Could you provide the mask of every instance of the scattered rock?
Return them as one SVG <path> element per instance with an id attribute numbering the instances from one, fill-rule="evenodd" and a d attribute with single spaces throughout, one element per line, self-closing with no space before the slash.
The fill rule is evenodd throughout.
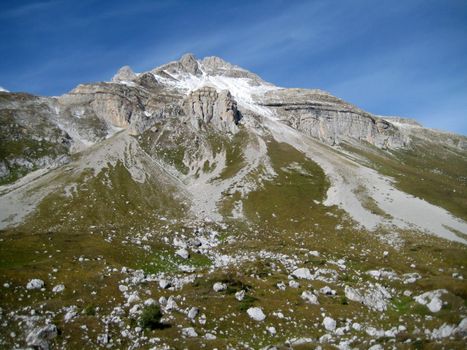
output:
<path id="1" fill-rule="evenodd" d="M 295 270 L 294 270 L 291 275 L 296 278 L 301 279 L 313 280 L 313 276 L 308 268 L 299 268 Z"/>
<path id="2" fill-rule="evenodd" d="M 363 304 L 371 309 L 382 312 L 381 311 L 386 311 L 388 300 L 392 297 L 388 290 L 384 287 L 377 283 L 375 284 L 370 284 L 364 291 L 360 291 L 354 288 L 347 286 L 346 285 L 344 290 L 346 298 L 353 301 L 359 302 Z"/>
<path id="3" fill-rule="evenodd" d="M 36 347 L 42 350 L 48 350 L 50 347 L 50 341 L 57 337 L 58 333 L 57 326 L 50 324 L 43 327 L 32 330 L 27 336 L 26 341 L 28 345 L 32 347 Z"/>
<path id="4" fill-rule="evenodd" d="M 289 287 L 296 289 L 300 287 L 300 286 L 299 282 L 298 282 L 294 280 L 290 280 L 289 283 Z"/>
<path id="5" fill-rule="evenodd" d="M 213 334 L 211 333 L 206 333 L 204 337 L 207 340 L 214 340 L 218 338 Z"/>
<path id="6" fill-rule="evenodd" d="M 32 279 L 27 283 L 26 287 L 28 290 L 32 290 L 39 289 L 43 288 L 45 284 L 43 280 L 39 279 Z"/>
<path id="7" fill-rule="evenodd" d="M 447 293 L 447 290 L 443 289 L 439 289 L 432 291 L 426 292 L 418 296 L 415 296 L 414 299 L 417 303 L 424 305 L 426 305 L 429 310 L 434 313 L 438 312 L 441 310 L 443 303 L 441 299 L 440 298 L 443 294 Z"/>
<path id="8" fill-rule="evenodd" d="M 127 300 L 128 303 L 131 304 L 139 302 L 141 300 L 137 292 L 133 292 L 135 293 L 130 294 Z"/>
<path id="9" fill-rule="evenodd" d="M 336 327 L 336 322 L 333 318 L 329 317 L 326 316 L 323 321 L 323 324 L 326 330 L 330 331 L 334 331 Z"/>
<path id="10" fill-rule="evenodd" d="M 336 295 L 336 291 L 332 289 L 328 286 L 326 286 L 324 287 L 319 290 L 321 294 L 327 295 L 329 296 Z"/>
<path id="11" fill-rule="evenodd" d="M 182 328 L 182 335 L 186 337 L 197 337 L 198 335 L 194 328 L 192 327 Z"/>
<path id="12" fill-rule="evenodd" d="M 213 289 L 216 293 L 217 292 L 225 291 L 227 289 L 227 285 L 225 283 L 217 282 L 215 284 L 214 282 Z"/>
<path id="13" fill-rule="evenodd" d="M 247 310 L 249 317 L 256 321 L 263 321 L 266 317 L 266 316 L 261 308 L 257 307 L 252 307 Z"/>
<path id="14" fill-rule="evenodd" d="M 195 307 L 192 307 L 189 311 L 187 317 L 188 315 L 188 318 L 192 320 L 196 318 L 196 317 L 199 313 L 199 308 Z"/>
<path id="15" fill-rule="evenodd" d="M 272 335 L 276 335 L 277 333 L 277 331 L 275 327 L 271 326 L 269 328 L 268 326 L 266 330 L 269 332 L 267 333 L 270 333 Z"/>
<path id="16" fill-rule="evenodd" d="M 170 281 L 169 281 L 165 279 L 161 279 L 160 281 L 159 279 L 159 287 L 162 289 L 167 289 L 171 287 L 171 285 Z"/>
<path id="17" fill-rule="evenodd" d="M 148 298 L 148 299 L 144 301 L 144 305 L 147 306 L 155 305 L 157 304 L 155 300 L 152 298 Z"/>
<path id="18" fill-rule="evenodd" d="M 301 298 L 307 302 L 311 304 L 319 304 L 318 299 L 316 295 L 309 291 L 305 291 L 301 294 Z"/>
<path id="19" fill-rule="evenodd" d="M 175 254 L 183 259 L 188 259 L 190 256 L 189 252 L 188 251 L 188 250 L 181 248 L 182 249 L 178 249 L 175 253 Z"/>
<path id="20" fill-rule="evenodd" d="M 54 286 L 52 290 L 55 293 L 59 293 L 64 291 L 65 290 L 65 286 L 63 284 L 59 284 L 59 285 Z"/>
<path id="21" fill-rule="evenodd" d="M 241 291 L 235 293 L 235 297 L 238 301 L 242 301 L 244 299 L 245 295 L 245 290 L 241 290 Z"/>

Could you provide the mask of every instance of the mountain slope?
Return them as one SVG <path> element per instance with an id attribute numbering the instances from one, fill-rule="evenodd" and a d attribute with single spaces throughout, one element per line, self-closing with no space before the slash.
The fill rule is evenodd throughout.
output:
<path id="1" fill-rule="evenodd" d="M 270 345 L 296 347 L 324 344 L 340 348 L 380 346 L 463 348 L 467 331 L 464 267 L 467 256 L 467 218 L 466 137 L 429 130 L 400 118 L 375 116 L 321 90 L 284 89 L 269 83 L 252 73 L 214 56 L 199 60 L 190 55 L 142 74 L 123 66 L 110 82 L 81 85 L 59 98 L 0 92 L 1 144 L 0 229 L 0 280 L 4 289 L 0 303 L 3 326 L 0 339 L 2 347 L 75 348 L 79 347 L 150 348 L 262 348 Z M 159 320 L 151 305 L 161 308 L 163 319 Z"/>

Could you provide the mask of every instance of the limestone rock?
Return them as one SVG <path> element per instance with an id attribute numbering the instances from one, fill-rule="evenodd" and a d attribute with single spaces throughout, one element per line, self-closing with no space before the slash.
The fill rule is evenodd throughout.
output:
<path id="1" fill-rule="evenodd" d="M 44 281 L 40 279 L 31 279 L 27 284 L 26 288 L 29 290 L 40 289 L 44 287 Z"/>
<path id="2" fill-rule="evenodd" d="M 252 307 L 247 310 L 249 317 L 256 321 L 263 321 L 266 317 L 266 316 L 261 308 L 257 307 Z"/>
<path id="3" fill-rule="evenodd" d="M 316 295 L 309 291 L 305 291 L 301 294 L 301 298 L 307 302 L 311 304 L 319 304 L 318 299 Z"/>
<path id="4" fill-rule="evenodd" d="M 182 328 L 182 334 L 186 337 L 197 337 L 198 335 L 194 328 L 192 327 Z"/>
<path id="5" fill-rule="evenodd" d="M 197 129 L 201 129 L 211 125 L 218 130 L 225 132 L 237 133 L 238 129 L 237 124 L 241 118 L 241 114 L 237 109 L 237 105 L 229 91 L 223 90 L 219 92 L 214 88 L 206 86 L 191 92 L 183 102 L 183 108 L 191 123 Z"/>
<path id="6" fill-rule="evenodd" d="M 142 114 L 144 110 L 142 102 L 141 95 L 134 89 L 122 84 L 108 84 L 103 83 L 97 84 L 80 85 L 69 93 L 60 97 L 59 101 L 64 111 L 81 118 L 94 118 L 119 128 L 126 128 L 130 125 L 130 121 L 138 114 Z"/>
<path id="7" fill-rule="evenodd" d="M 294 270 L 291 275 L 296 278 L 301 279 L 313 280 L 313 276 L 308 268 L 299 268 L 295 270 Z"/>
<path id="8" fill-rule="evenodd" d="M 50 347 L 50 341 L 57 337 L 58 333 L 57 326 L 50 324 L 43 327 L 37 328 L 31 331 L 27 336 L 26 341 L 29 346 L 43 350 L 48 350 Z"/>
<path id="9" fill-rule="evenodd" d="M 333 318 L 326 316 L 323 321 L 323 324 L 326 330 L 330 331 L 334 331 L 336 327 L 336 322 Z"/>
<path id="10" fill-rule="evenodd" d="M 129 82 L 134 80 L 137 76 L 129 66 L 124 66 L 120 68 L 116 74 L 112 79 L 112 81 L 118 83 L 123 81 L 124 82 Z"/>
<path id="11" fill-rule="evenodd" d="M 223 291 L 227 289 L 227 285 L 225 283 L 217 282 L 215 284 L 214 282 L 213 289 L 215 292 L 219 292 Z"/>
<path id="12" fill-rule="evenodd" d="M 326 92 L 319 90 L 291 89 L 279 89 L 270 91 L 264 96 L 263 105 L 270 107 L 290 125 L 300 131 L 331 145 L 335 145 L 345 140 L 365 141 L 380 148 L 396 149 L 406 146 L 409 141 L 405 134 L 392 124 L 384 119 L 374 116 Z"/>

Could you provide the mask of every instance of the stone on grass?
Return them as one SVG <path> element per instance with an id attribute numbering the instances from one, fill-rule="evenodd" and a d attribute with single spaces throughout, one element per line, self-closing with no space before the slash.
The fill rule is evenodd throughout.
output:
<path id="1" fill-rule="evenodd" d="M 179 249 L 175 252 L 175 254 L 183 259 L 188 259 L 190 256 L 189 252 L 187 252 L 189 251 L 183 248 Z"/>
<path id="2" fill-rule="evenodd" d="M 217 282 L 215 284 L 214 282 L 213 289 L 216 293 L 217 292 L 225 291 L 227 289 L 227 285 L 225 283 Z"/>
<path id="3" fill-rule="evenodd" d="M 167 280 L 166 279 L 163 279 L 159 280 L 159 287 L 162 289 L 166 289 L 170 287 L 171 287 L 171 283 Z"/>
<path id="4" fill-rule="evenodd" d="M 135 292 L 129 296 L 127 300 L 127 301 L 129 304 L 136 303 L 140 301 L 140 299 L 137 292 Z"/>
<path id="5" fill-rule="evenodd" d="M 187 317 L 188 315 L 188 318 L 193 320 L 193 319 L 197 318 L 196 317 L 199 313 L 199 308 L 196 307 L 192 307 L 189 311 Z"/>
<path id="6" fill-rule="evenodd" d="M 323 324 L 326 330 L 330 331 L 334 331 L 336 327 L 336 322 L 333 318 L 326 316 L 323 321 Z"/>
<path id="7" fill-rule="evenodd" d="M 290 280 L 289 283 L 289 287 L 294 288 L 296 289 L 300 287 L 300 286 L 299 282 L 298 282 L 294 280 Z"/>
<path id="8" fill-rule="evenodd" d="M 271 326 L 269 327 L 267 327 L 267 331 L 272 335 L 275 335 L 277 332 L 275 327 Z"/>
<path id="9" fill-rule="evenodd" d="M 182 328 L 182 335 L 186 337 L 197 337 L 198 335 L 194 328 L 192 327 Z"/>
<path id="10" fill-rule="evenodd" d="M 241 290 L 241 291 L 235 293 L 235 297 L 238 301 L 242 301 L 244 299 L 245 295 L 245 290 Z"/>
<path id="11" fill-rule="evenodd" d="M 301 298 L 307 302 L 311 304 L 319 304 L 318 299 L 316 295 L 309 291 L 305 291 L 301 294 Z"/>
<path id="12" fill-rule="evenodd" d="M 58 333 L 57 326 L 50 324 L 43 327 L 37 328 L 31 331 L 27 336 L 26 341 L 28 345 L 32 347 L 37 348 L 44 350 L 48 350 L 50 347 L 50 341 L 57 337 Z"/>
<path id="13" fill-rule="evenodd" d="M 303 279 L 312 280 L 313 278 L 313 276 L 308 268 L 298 268 L 292 272 L 292 276 L 299 279 Z"/>
<path id="14" fill-rule="evenodd" d="M 40 279 L 31 279 L 27 284 L 26 288 L 29 290 L 31 290 L 40 289 L 44 287 L 44 281 Z"/>
<path id="15" fill-rule="evenodd" d="M 252 307 L 247 310 L 249 317 L 256 321 L 263 321 L 266 317 L 266 316 L 261 308 L 257 307 Z"/>
<path id="16" fill-rule="evenodd" d="M 147 306 L 156 305 L 156 301 L 152 298 L 149 298 L 144 301 L 144 305 Z"/>
<path id="17" fill-rule="evenodd" d="M 59 284 L 59 285 L 54 286 L 52 290 L 55 293 L 59 293 L 64 291 L 65 287 L 63 284 Z"/>

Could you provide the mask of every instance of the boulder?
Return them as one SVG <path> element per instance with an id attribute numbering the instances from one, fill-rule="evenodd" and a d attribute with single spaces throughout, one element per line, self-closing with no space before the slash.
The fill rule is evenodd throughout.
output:
<path id="1" fill-rule="evenodd" d="M 261 308 L 257 307 L 252 307 L 247 310 L 249 317 L 256 321 L 263 321 L 266 317 L 266 316 Z"/>

